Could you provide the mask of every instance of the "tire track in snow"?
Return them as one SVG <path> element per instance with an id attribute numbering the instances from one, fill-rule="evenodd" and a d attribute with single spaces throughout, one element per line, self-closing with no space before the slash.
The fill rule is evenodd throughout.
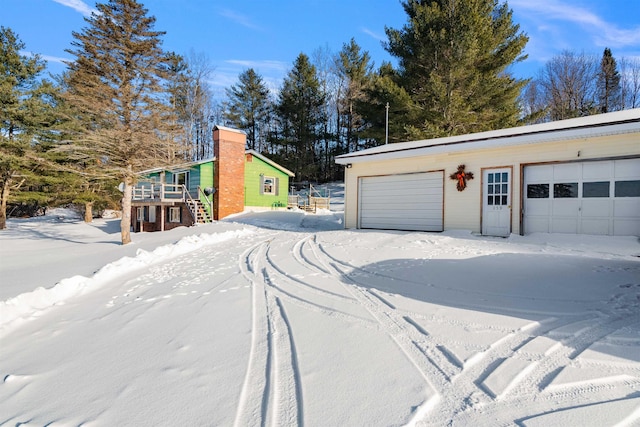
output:
<path id="1" fill-rule="evenodd" d="M 422 425 L 449 425 L 454 422 L 459 424 L 513 425 L 515 408 L 522 408 L 521 417 L 531 413 L 532 405 L 539 414 L 556 407 L 563 401 L 568 409 L 575 404 L 575 395 L 579 393 L 582 402 L 600 403 L 604 401 L 625 398 L 625 391 L 616 390 L 616 386 L 624 383 L 630 389 L 638 390 L 640 381 L 630 376 L 620 375 L 610 380 L 603 380 L 596 386 L 601 398 L 591 398 L 594 386 L 577 386 L 564 390 L 544 391 L 545 385 L 552 380 L 552 373 L 565 366 L 594 343 L 618 329 L 638 323 L 637 316 L 616 321 L 603 319 L 589 329 L 590 333 L 577 335 L 563 341 L 573 349 L 559 345 L 539 360 L 532 362 L 514 377 L 502 392 L 496 394 L 485 386 L 484 381 L 496 372 L 502 362 L 515 356 L 518 350 L 537 337 L 548 336 L 550 331 L 561 328 L 576 321 L 575 316 L 560 318 L 551 317 L 538 322 L 534 322 L 506 335 L 472 358 L 465 364 L 451 356 L 442 344 L 434 343 L 425 331 L 408 314 L 401 318 L 425 336 L 420 340 L 414 340 L 415 346 L 424 352 L 424 357 L 435 367 L 436 376 L 432 370 L 428 370 L 430 378 L 437 378 L 432 383 L 443 397 L 431 409 L 415 416 L 413 422 Z M 341 268 L 386 278 L 381 274 L 366 271 L 337 259 L 328 254 L 321 245 L 314 242 L 336 270 L 355 285 L 367 286 L 359 276 L 349 276 Z M 389 317 L 394 317 L 399 321 L 398 311 L 394 304 L 382 297 L 374 290 L 359 288 L 361 292 L 373 295 L 380 306 L 387 310 Z M 432 357 L 435 348 L 445 358 Z M 406 333 L 402 329 L 398 331 L 390 329 L 391 334 Z M 415 282 L 393 277 L 387 277 L 396 281 Z M 594 318 L 592 312 L 584 318 Z M 603 401 L 602 394 L 609 397 Z"/>
<path id="2" fill-rule="evenodd" d="M 289 323 L 282 305 L 278 298 L 269 291 L 265 279 L 265 270 L 264 263 L 271 241 L 266 241 L 253 246 L 241 255 L 238 262 L 242 275 L 252 286 L 252 327 L 249 360 L 234 424 L 236 426 L 258 425 L 262 426 L 303 425 L 302 390 L 295 346 Z"/>

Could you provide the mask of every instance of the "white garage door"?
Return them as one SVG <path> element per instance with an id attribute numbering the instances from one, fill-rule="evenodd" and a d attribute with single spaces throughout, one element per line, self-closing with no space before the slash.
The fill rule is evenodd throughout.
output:
<path id="1" fill-rule="evenodd" d="M 433 172 L 391 175 L 387 176 L 363 177 L 359 178 L 359 228 L 385 229 L 425 231 L 443 231 L 443 171 Z"/>
<path id="2" fill-rule="evenodd" d="M 619 160 L 527 166 L 524 170 L 524 233 L 542 232 L 610 235 L 640 235 L 640 159 Z"/>

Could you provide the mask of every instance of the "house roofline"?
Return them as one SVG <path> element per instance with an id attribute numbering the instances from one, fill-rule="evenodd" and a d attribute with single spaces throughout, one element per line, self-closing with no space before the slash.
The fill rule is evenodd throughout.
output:
<path id="1" fill-rule="evenodd" d="M 243 131 L 238 129 L 217 125 L 215 125 L 214 128 L 214 130 L 222 130 L 237 133 L 244 135 L 246 135 L 247 134 Z"/>
<path id="2" fill-rule="evenodd" d="M 158 167 L 138 172 L 137 175 L 143 175 L 156 172 L 171 171 L 175 171 L 185 169 L 202 164 L 216 161 L 216 156 L 211 158 L 189 162 L 163 167 Z M 254 150 L 245 150 L 245 155 L 250 154 L 257 157 L 266 163 L 276 168 L 291 177 L 295 177 L 295 174 L 289 170 L 285 168 L 273 161 L 262 155 Z"/>
<path id="3" fill-rule="evenodd" d="M 286 174 L 291 177 L 295 177 L 294 173 L 278 164 L 264 156 L 254 150 L 247 150 L 246 149 L 245 154 L 250 154 L 257 157 L 266 163 L 278 169 Z"/>
<path id="4" fill-rule="evenodd" d="M 533 125 L 448 137 L 389 144 L 338 156 L 334 161 L 338 164 L 343 164 L 409 157 L 416 155 L 425 155 L 450 151 L 461 151 L 469 148 L 464 144 L 473 144 L 473 149 L 488 148 L 535 143 L 590 136 L 636 132 L 640 131 L 640 109 L 632 109 L 618 112 L 602 114 Z"/>

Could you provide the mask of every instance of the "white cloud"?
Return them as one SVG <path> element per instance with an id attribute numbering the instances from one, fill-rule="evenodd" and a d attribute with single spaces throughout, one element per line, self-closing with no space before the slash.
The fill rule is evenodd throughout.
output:
<path id="1" fill-rule="evenodd" d="M 387 41 L 387 37 L 376 33 L 375 32 L 368 29 L 369 28 L 362 27 L 361 30 L 364 33 L 377 40 L 382 41 Z"/>
<path id="2" fill-rule="evenodd" d="M 90 16 L 92 12 L 97 12 L 97 10 L 91 7 L 81 0 L 52 0 L 55 2 L 67 7 L 69 7 L 86 16 Z"/>
<path id="3" fill-rule="evenodd" d="M 224 62 L 230 64 L 240 66 L 247 69 L 252 68 L 258 70 L 266 70 L 282 72 L 286 72 L 286 70 L 291 66 L 281 61 L 269 60 L 255 61 L 257 60 L 241 60 L 231 59 Z"/>
<path id="4" fill-rule="evenodd" d="M 640 43 L 640 26 L 628 29 L 620 28 L 614 24 L 606 21 L 602 18 L 589 10 L 579 6 L 572 5 L 566 2 L 555 0 L 540 1 L 522 0 L 510 0 L 510 6 L 522 13 L 524 11 L 538 15 L 546 20 L 562 21 L 579 25 L 591 38 L 597 46 L 604 47 L 619 47 L 632 46 Z M 552 26 L 547 21 L 544 26 Z"/>
<path id="5" fill-rule="evenodd" d="M 238 13 L 228 9 L 222 9 L 217 13 L 220 15 L 244 27 L 255 30 L 260 30 L 260 27 L 252 22 L 249 17 Z"/>
<path id="6" fill-rule="evenodd" d="M 52 62 L 61 64 L 66 65 L 64 62 L 65 61 L 69 62 L 70 61 L 68 58 L 64 58 L 47 55 L 41 55 L 41 58 L 47 61 L 48 62 Z"/>

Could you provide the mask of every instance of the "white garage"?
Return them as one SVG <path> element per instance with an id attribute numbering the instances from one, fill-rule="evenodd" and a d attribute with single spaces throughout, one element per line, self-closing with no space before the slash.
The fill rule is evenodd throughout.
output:
<path id="1" fill-rule="evenodd" d="M 559 233 L 640 236 L 640 108 L 577 118 L 463 135 L 387 144 L 337 156 L 335 162 L 345 166 L 345 197 L 344 224 L 346 228 L 362 228 L 431 231 L 463 230 L 488 236 L 506 237 L 512 234 Z"/>
<path id="2" fill-rule="evenodd" d="M 418 231 L 443 231 L 443 171 L 400 174 L 381 176 L 368 176 L 359 178 L 359 228 L 378 229 L 388 229 Z"/>
<path id="3" fill-rule="evenodd" d="M 614 235 L 640 235 L 640 158 L 615 160 L 562 163 L 524 166 L 524 208 L 523 217 L 525 233 L 539 232 Z"/>

